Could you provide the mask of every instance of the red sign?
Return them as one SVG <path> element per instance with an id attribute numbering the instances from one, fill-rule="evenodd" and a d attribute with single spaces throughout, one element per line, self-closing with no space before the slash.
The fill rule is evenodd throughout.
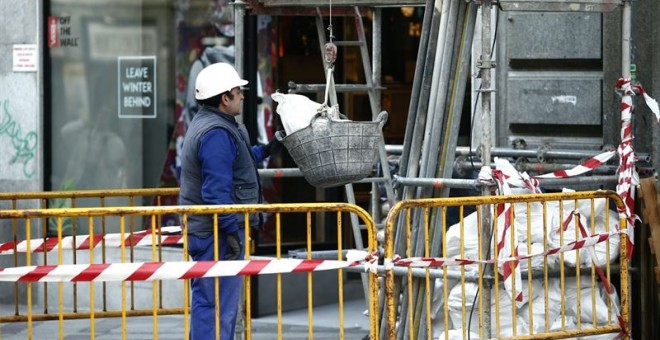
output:
<path id="1" fill-rule="evenodd" d="M 59 18 L 56 16 L 49 16 L 48 19 L 48 47 L 51 48 L 58 47 L 59 45 L 59 33 L 58 22 Z"/>

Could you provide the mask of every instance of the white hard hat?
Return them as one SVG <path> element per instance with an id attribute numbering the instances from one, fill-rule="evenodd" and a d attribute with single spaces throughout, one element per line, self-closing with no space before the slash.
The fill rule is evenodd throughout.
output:
<path id="1" fill-rule="evenodd" d="M 235 87 L 239 87 L 248 84 L 247 80 L 242 79 L 232 65 L 227 63 L 215 63 L 201 70 L 196 79 L 195 94 L 195 98 L 199 100 L 207 99 L 230 90 Z"/>

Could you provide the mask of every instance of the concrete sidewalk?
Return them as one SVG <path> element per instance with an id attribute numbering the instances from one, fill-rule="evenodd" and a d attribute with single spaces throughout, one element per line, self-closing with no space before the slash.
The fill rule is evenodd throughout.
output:
<path id="1" fill-rule="evenodd" d="M 344 338 L 350 340 L 360 340 L 369 335 L 369 318 L 364 313 L 366 309 L 364 300 L 351 300 L 344 303 Z M 313 333 L 314 339 L 335 340 L 340 338 L 338 304 L 315 307 L 313 311 Z M 308 316 L 307 309 L 286 312 L 282 314 L 282 339 L 308 339 Z M 126 320 L 127 328 L 127 339 L 155 339 L 153 317 L 131 317 Z M 158 339 L 183 339 L 183 315 L 158 316 Z M 102 318 L 94 320 L 94 338 L 102 340 L 122 339 L 122 329 L 121 318 Z M 278 334 L 277 319 L 276 314 L 252 319 L 252 340 L 276 339 Z M 64 339 L 71 340 L 91 339 L 91 327 L 89 318 L 81 320 L 65 320 L 63 329 Z M 59 321 L 41 321 L 33 323 L 33 339 L 55 339 L 60 337 Z M 0 324 L 0 339 L 28 339 L 27 322 Z M 0 308 L 3 316 L 13 313 L 13 306 L 3 305 Z"/>

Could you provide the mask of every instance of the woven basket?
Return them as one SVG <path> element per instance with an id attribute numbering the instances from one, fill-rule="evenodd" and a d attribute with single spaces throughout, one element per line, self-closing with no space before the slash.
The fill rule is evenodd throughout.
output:
<path id="1" fill-rule="evenodd" d="M 377 160 L 379 151 L 379 144 L 382 139 L 382 128 L 387 120 L 387 112 L 383 111 L 378 116 L 376 120 L 371 122 L 363 122 L 335 119 L 327 115 L 317 114 L 312 120 L 310 125 L 280 139 L 302 172 L 305 179 L 313 186 L 320 188 L 339 186 L 357 181 L 370 175 Z"/>

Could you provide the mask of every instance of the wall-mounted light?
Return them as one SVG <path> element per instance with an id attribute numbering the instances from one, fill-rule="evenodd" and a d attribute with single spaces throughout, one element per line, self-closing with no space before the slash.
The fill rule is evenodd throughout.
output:
<path id="1" fill-rule="evenodd" d="M 401 12 L 404 17 L 409 18 L 413 16 L 415 9 L 414 7 L 410 6 L 404 6 L 402 7 L 401 8 Z"/>

